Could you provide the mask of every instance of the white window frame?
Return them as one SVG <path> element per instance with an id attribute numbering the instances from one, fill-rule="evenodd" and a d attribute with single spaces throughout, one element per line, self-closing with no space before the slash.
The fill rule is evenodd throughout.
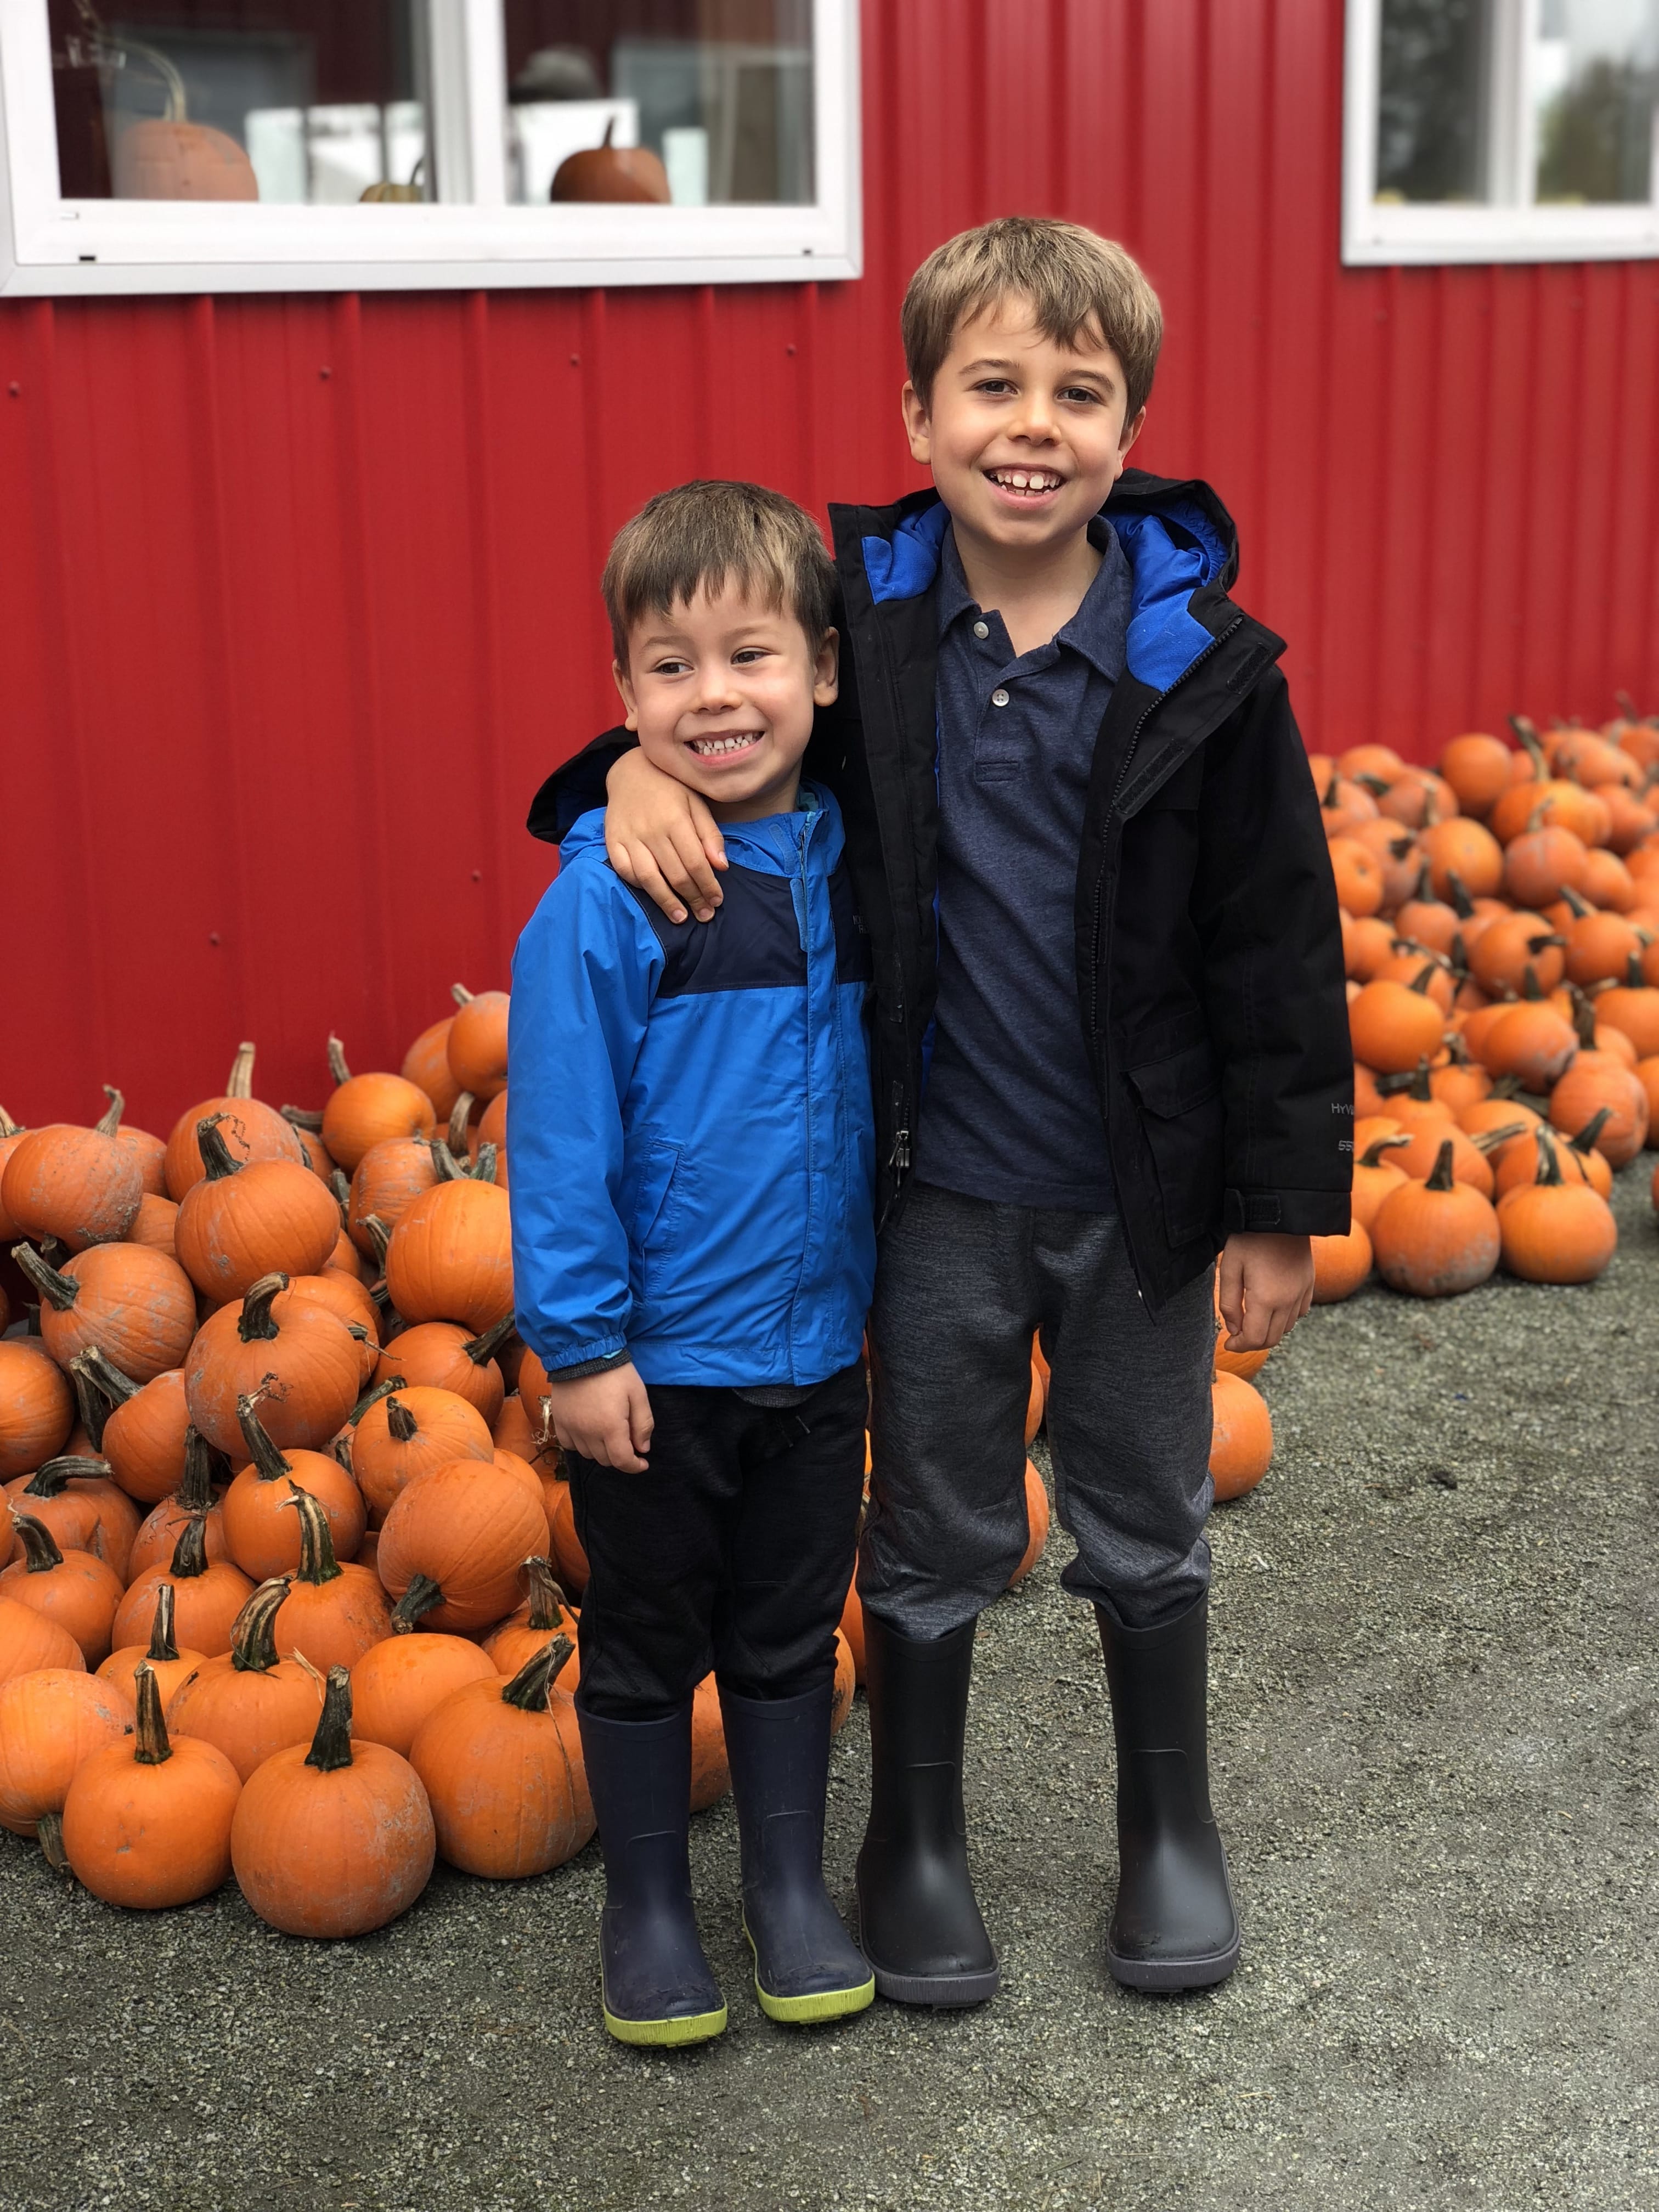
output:
<path id="1" fill-rule="evenodd" d="M 0 295 L 693 284 L 857 277 L 862 270 L 857 0 L 815 0 L 813 60 L 816 204 L 798 205 L 684 206 L 595 204 L 509 205 L 506 198 L 504 55 L 500 0 L 428 0 L 434 86 L 431 132 L 440 176 L 465 180 L 466 204 L 291 206 L 60 198 L 46 0 L 0 0 Z"/>
<path id="2" fill-rule="evenodd" d="M 1492 130 L 1488 181 L 1492 203 L 1482 205 L 1379 204 L 1375 198 L 1382 0 L 1347 0 L 1346 31 L 1342 259 L 1352 265 L 1566 261 L 1659 258 L 1659 151 L 1654 164 L 1656 199 L 1649 204 L 1573 207 L 1533 204 L 1530 197 L 1536 152 L 1527 73 L 1540 0 L 1498 0 L 1492 59 Z"/>

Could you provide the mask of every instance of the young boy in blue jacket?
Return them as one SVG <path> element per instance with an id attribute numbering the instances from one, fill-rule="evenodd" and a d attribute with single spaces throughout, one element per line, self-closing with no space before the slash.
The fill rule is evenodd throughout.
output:
<path id="1" fill-rule="evenodd" d="M 835 799 L 799 778 L 815 714 L 836 694 L 834 571 L 815 523 L 786 498 L 747 483 L 700 483 L 656 496 L 617 536 L 603 577 L 619 688 L 644 757 L 706 801 L 726 838 L 726 898 L 711 926 L 672 922 L 612 872 L 597 814 L 578 823 L 562 847 L 562 870 L 521 936 L 514 963 L 508 1094 L 517 1328 L 548 1369 L 552 1426 L 567 1455 L 576 1525 L 592 1568 L 580 1618 L 578 1715 L 606 1873 L 600 1950 L 605 2026 L 624 2043 L 678 2045 L 718 2034 L 727 2018 L 694 1921 L 688 1857 L 691 1693 L 712 1665 L 717 1680 L 740 1831 L 744 1917 L 761 2005 L 775 2020 L 825 2021 L 867 2006 L 874 1981 L 823 1890 L 821 1862 L 835 1644 L 861 1501 L 866 1391 L 860 1344 L 874 1271 L 873 1127 L 863 1005 L 867 980 Z"/>
<path id="2" fill-rule="evenodd" d="M 871 934 L 881 1248 L 872 1322 L 873 1475 L 860 1561 L 872 1747 L 872 1808 L 857 1874 L 862 1943 L 883 1995 L 907 2002 L 969 2004 L 996 1990 L 999 1966 L 970 1883 L 960 1777 L 975 1623 L 1025 1547 L 1023 1427 L 1034 1327 L 1053 1365 L 1048 1420 L 1060 1519 L 1078 1546 L 1063 1584 L 1096 1609 L 1116 1741 L 1118 1879 L 1105 1962 L 1120 1983 L 1170 1990 L 1218 1982 L 1238 1958 L 1239 1923 L 1207 1783 L 1206 1718 L 1212 1283 L 1235 1350 L 1273 1345 L 1310 1303 L 1311 1237 L 1348 1227 L 1352 1084 L 1336 901 L 1316 799 L 1278 661 L 1284 643 L 1232 599 L 1237 539 L 1213 491 L 1125 468 L 1144 418 L 1163 332 L 1157 296 L 1123 249 L 1072 223 L 1012 216 L 947 240 L 915 272 L 903 303 L 905 435 L 934 484 L 889 507 L 833 507 L 842 646 L 838 697 L 821 712 L 807 765 L 841 799 L 860 916 Z M 533 830 L 610 784 L 606 836 L 622 873 L 677 914 L 718 911 L 721 836 L 696 801 L 613 735 L 561 771 L 531 816 Z"/>

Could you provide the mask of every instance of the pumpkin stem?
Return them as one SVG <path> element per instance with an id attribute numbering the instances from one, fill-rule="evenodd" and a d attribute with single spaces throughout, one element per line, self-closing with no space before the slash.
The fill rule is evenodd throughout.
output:
<path id="1" fill-rule="evenodd" d="M 1535 968 L 1529 961 L 1524 967 L 1522 989 L 1519 995 L 1521 1000 L 1534 1003 L 1542 1001 L 1546 995 L 1542 989 Z"/>
<path id="2" fill-rule="evenodd" d="M 374 1405 L 393 1392 L 408 1387 L 405 1377 L 397 1376 L 380 1382 L 361 1397 L 347 1419 L 347 1427 L 356 1426 Z"/>
<path id="3" fill-rule="evenodd" d="M 1562 888 L 1562 899 L 1568 907 L 1575 920 L 1582 920 L 1595 910 L 1571 884 L 1564 884 Z"/>
<path id="4" fill-rule="evenodd" d="M 568 1636 L 560 1633 L 541 1647 L 501 1688 L 501 1701 L 528 1711 L 545 1711 L 550 1703 L 554 1677 L 568 1659 L 574 1647 Z"/>
<path id="5" fill-rule="evenodd" d="M 34 1516 L 11 1508 L 10 1511 L 12 1522 L 25 1554 L 26 1571 L 29 1573 L 48 1572 L 63 1564 L 63 1554 L 46 1524 Z"/>
<path id="6" fill-rule="evenodd" d="M 510 1313 L 485 1332 L 464 1344 L 461 1350 L 474 1364 L 481 1367 L 488 1363 L 514 1333 L 515 1319 Z"/>
<path id="7" fill-rule="evenodd" d="M 252 1079 L 256 1048 L 252 1042 L 244 1041 L 238 1048 L 222 1095 L 232 1099 L 251 1099 L 252 1096 Z"/>
<path id="8" fill-rule="evenodd" d="M 349 1069 L 345 1059 L 342 1040 L 331 1031 L 328 1036 L 326 1048 L 329 1068 L 337 1086 L 351 1080 Z"/>
<path id="9" fill-rule="evenodd" d="M 554 1576 L 550 1562 L 545 1556 L 533 1555 L 522 1562 L 529 1591 L 528 1627 L 538 1632 L 551 1632 L 558 1627 L 565 1601 L 563 1591 Z"/>
<path id="10" fill-rule="evenodd" d="M 290 1477 L 288 1481 L 292 1496 L 285 1503 L 292 1505 L 299 1511 L 301 1525 L 301 1561 L 296 1578 L 316 1587 L 341 1577 L 343 1571 L 336 1559 L 328 1516 L 314 1497 Z"/>
<path id="11" fill-rule="evenodd" d="M 55 1236 L 49 1234 L 40 1238 L 38 1248 L 41 1257 L 46 1264 L 55 1269 L 60 1269 L 63 1264 L 70 1255 L 67 1245 Z"/>
<path id="12" fill-rule="evenodd" d="M 70 1872 L 68 1859 L 63 1849 L 61 1814 L 49 1812 L 41 1815 L 37 1824 L 37 1837 L 47 1863 L 56 1873 Z"/>
<path id="13" fill-rule="evenodd" d="M 495 1180 L 495 1171 L 499 1148 L 492 1142 L 485 1142 L 479 1147 L 471 1171 L 474 1180 L 493 1183 Z"/>
<path id="14" fill-rule="evenodd" d="M 445 1139 L 435 1137 L 428 1140 L 437 1179 L 441 1182 L 456 1181 L 463 1178 L 465 1172 Z"/>
<path id="15" fill-rule="evenodd" d="M 1612 1115 L 1612 1108 L 1605 1106 L 1599 1109 L 1570 1142 L 1569 1149 L 1582 1156 L 1586 1156 L 1595 1149 L 1596 1141 Z"/>
<path id="16" fill-rule="evenodd" d="M 104 1426 L 112 1408 L 80 1362 L 78 1358 L 70 1363 L 69 1374 L 75 1394 L 79 1418 L 95 1451 L 101 1453 Z"/>
<path id="17" fill-rule="evenodd" d="M 175 1662 L 180 1657 L 175 1638 L 175 1589 L 171 1583 L 163 1583 L 158 1586 L 155 1608 L 146 1657 L 154 1662 Z"/>
<path id="18" fill-rule="evenodd" d="M 112 1138 L 118 1135 L 125 1105 L 124 1095 L 117 1087 L 106 1084 L 101 1086 L 109 1103 L 105 1114 L 93 1125 L 97 1133 Z"/>
<path id="19" fill-rule="evenodd" d="M 1491 1130 L 1481 1132 L 1470 1139 L 1485 1157 L 1514 1138 L 1527 1133 L 1527 1123 L 1518 1121 L 1502 1125 Z"/>
<path id="20" fill-rule="evenodd" d="M 45 1462 L 23 1486 L 22 1495 L 50 1498 L 62 1494 L 70 1479 L 111 1479 L 110 1463 L 101 1458 L 65 1454 Z"/>
<path id="21" fill-rule="evenodd" d="M 89 1347 L 70 1362 L 70 1370 L 84 1374 L 92 1385 L 108 1402 L 111 1411 L 137 1395 L 140 1387 L 112 1363 L 101 1350 L 95 1346 Z"/>
<path id="22" fill-rule="evenodd" d="M 1448 1139 L 1441 1143 L 1433 1169 L 1426 1181 L 1426 1188 L 1436 1192 L 1449 1192 L 1454 1187 L 1453 1165 L 1454 1146 L 1451 1139 Z"/>
<path id="23" fill-rule="evenodd" d="M 471 1002 L 474 995 L 465 986 L 458 982 L 451 985 L 452 996 L 458 1008 Z"/>
<path id="24" fill-rule="evenodd" d="M 1640 718 L 1633 699 L 1627 690 L 1620 689 L 1614 691 L 1615 702 L 1626 720 L 1632 722 L 1639 721 Z"/>
<path id="25" fill-rule="evenodd" d="M 209 1563 L 206 1550 L 206 1515 L 198 1511 L 191 1511 L 175 1544 L 168 1571 L 175 1579 L 198 1579 L 207 1572 Z"/>
<path id="26" fill-rule="evenodd" d="M 1511 714 L 1507 718 L 1522 746 L 1532 761 L 1537 778 L 1543 781 L 1547 775 L 1547 765 L 1535 726 L 1529 719 L 1524 715 Z"/>
<path id="27" fill-rule="evenodd" d="M 1572 994 L 1573 1013 L 1572 1021 L 1580 1047 L 1585 1049 L 1594 1049 L 1595 1028 L 1594 1006 L 1585 993 L 1575 989 Z"/>
<path id="28" fill-rule="evenodd" d="M 1559 1186 L 1562 1182 L 1560 1165 L 1553 1138 L 1547 1124 L 1540 1124 L 1534 1133 L 1538 1160 L 1538 1165 L 1535 1181 L 1538 1185 Z"/>
<path id="29" fill-rule="evenodd" d="M 404 1444 L 412 1440 L 417 1433 L 418 1425 L 413 1415 L 404 1403 L 394 1395 L 388 1395 L 386 1405 L 388 1427 L 394 1440 Z"/>
<path id="30" fill-rule="evenodd" d="M 237 1419 L 252 1462 L 261 1481 L 270 1481 L 291 1475 L 291 1467 L 258 1417 L 257 1407 L 267 1395 L 272 1377 L 266 1377 L 254 1392 L 240 1395 L 237 1400 Z"/>
<path id="31" fill-rule="evenodd" d="M 173 1754 L 166 1730 L 159 1686 L 152 1667 L 147 1660 L 141 1660 L 134 1671 L 137 1687 L 137 1739 L 134 1755 L 137 1763 L 152 1766 L 165 1764 Z"/>
<path id="32" fill-rule="evenodd" d="M 463 1090 L 458 1097 L 447 1124 L 447 1140 L 451 1150 L 458 1156 L 464 1156 L 467 1150 L 467 1136 L 470 1120 L 476 1101 L 473 1093 Z"/>
<path id="33" fill-rule="evenodd" d="M 80 1283 L 53 1267 L 32 1247 L 25 1242 L 12 1247 L 11 1257 L 31 1282 L 59 1313 L 70 1310 L 79 1294 Z"/>
<path id="34" fill-rule="evenodd" d="M 238 1171 L 245 1164 L 231 1155 L 219 1129 L 220 1123 L 235 1118 L 222 1113 L 216 1113 L 197 1123 L 197 1138 L 207 1182 L 222 1180 Z M 239 1120 L 235 1125 L 241 1130 L 243 1126 Z"/>
<path id="35" fill-rule="evenodd" d="M 1360 1164 L 1370 1167 L 1376 1167 L 1383 1163 L 1383 1155 L 1388 1150 L 1409 1146 L 1413 1140 L 1408 1134 L 1401 1133 L 1379 1138 L 1371 1144 L 1362 1156 Z"/>
<path id="36" fill-rule="evenodd" d="M 416 1572 L 402 1596 L 392 1608 L 392 1618 L 395 1633 L 410 1633 L 417 1619 L 444 1601 L 441 1585 L 428 1577 Z"/>
<path id="37" fill-rule="evenodd" d="M 381 1217 L 375 1213 L 371 1213 L 364 1217 L 361 1224 L 369 1239 L 377 1264 L 384 1270 L 390 1238 L 390 1231 Z"/>
<path id="38" fill-rule="evenodd" d="M 1640 955 L 1632 950 L 1628 957 L 1625 982 L 1627 988 L 1638 989 L 1643 988 L 1644 981 Z"/>
<path id="39" fill-rule="evenodd" d="M 289 1277 L 284 1273 L 276 1272 L 264 1276 L 253 1284 L 244 1297 L 238 1328 L 239 1339 L 245 1343 L 258 1340 L 275 1340 L 281 1332 L 270 1310 L 275 1297 L 289 1286 Z"/>
<path id="40" fill-rule="evenodd" d="M 276 1618 L 289 1593 L 289 1577 L 282 1575 L 263 1582 L 252 1591 L 231 1627 L 231 1655 L 234 1671 L 267 1673 L 279 1662 L 273 1632 Z"/>
<path id="41" fill-rule="evenodd" d="M 213 1506 L 213 1483 L 216 1468 L 225 1467 L 222 1457 L 192 1425 L 187 1428 L 185 1439 L 184 1471 L 174 1498 L 186 1512 L 204 1515 Z"/>
<path id="42" fill-rule="evenodd" d="M 349 1672 L 343 1665 L 331 1666 L 327 1676 L 321 1715 L 305 1764 L 321 1771 L 339 1771 L 353 1764 L 350 1740 L 352 1703 Z"/>
<path id="43" fill-rule="evenodd" d="M 337 1167 L 330 1173 L 329 1185 L 341 1210 L 343 1223 L 349 1225 L 350 1194 L 350 1183 L 343 1170 Z"/>
<path id="44" fill-rule="evenodd" d="M 313 1134 L 320 1134 L 323 1126 L 324 1116 L 319 1110 L 306 1109 L 285 1103 L 278 1109 L 281 1115 L 295 1127 L 303 1129 Z"/>
<path id="45" fill-rule="evenodd" d="M 21 1133 L 22 1126 L 15 1122 L 3 1106 L 0 1106 L 0 1138 L 7 1138 Z"/>
<path id="46" fill-rule="evenodd" d="M 1465 883 L 1455 870 L 1448 870 L 1446 873 L 1448 900 L 1461 920 L 1466 921 L 1474 918 L 1476 910 Z"/>
<path id="47" fill-rule="evenodd" d="M 1427 961 L 1420 971 L 1412 981 L 1407 988 L 1414 993 L 1426 994 L 1430 984 L 1441 968 L 1442 963 L 1437 957 Z"/>

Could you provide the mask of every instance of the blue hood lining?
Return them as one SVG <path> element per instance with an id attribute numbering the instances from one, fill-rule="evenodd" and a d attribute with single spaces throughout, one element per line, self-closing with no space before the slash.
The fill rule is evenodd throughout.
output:
<path id="1" fill-rule="evenodd" d="M 1132 570 L 1131 615 L 1127 638 L 1127 665 L 1132 676 L 1159 694 L 1172 687 L 1213 641 L 1212 633 L 1188 611 L 1193 593 L 1223 574 L 1229 555 L 1210 518 L 1195 501 L 1174 499 L 1160 508 L 1103 512 L 1117 536 Z M 938 572 L 949 513 L 941 501 L 903 519 L 890 536 L 869 535 L 860 541 L 866 570 L 875 604 L 916 598 L 930 587 Z"/>

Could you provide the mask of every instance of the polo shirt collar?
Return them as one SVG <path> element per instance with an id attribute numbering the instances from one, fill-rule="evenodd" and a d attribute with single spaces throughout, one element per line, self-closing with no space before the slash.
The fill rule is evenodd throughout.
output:
<path id="1" fill-rule="evenodd" d="M 1101 565 L 1076 613 L 1056 635 L 1054 644 L 1070 647 L 1114 684 L 1121 678 L 1126 664 L 1127 630 L 1131 608 L 1132 571 L 1115 531 L 1103 515 L 1096 515 L 1087 526 L 1091 542 L 1103 556 Z M 957 621 L 981 612 L 970 594 L 951 530 L 947 527 L 943 538 L 936 598 L 938 633 L 941 641 Z"/>

